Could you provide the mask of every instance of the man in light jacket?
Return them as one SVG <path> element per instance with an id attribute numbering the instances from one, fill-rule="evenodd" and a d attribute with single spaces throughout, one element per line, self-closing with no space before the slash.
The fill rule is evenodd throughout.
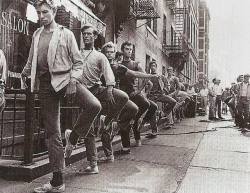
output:
<path id="1" fill-rule="evenodd" d="M 77 95 L 81 107 L 85 108 L 80 114 L 73 130 L 71 138 L 72 144 L 78 140 L 79 136 L 86 136 L 90 129 L 90 127 L 101 108 L 100 102 L 88 91 L 89 90 L 77 81 L 81 77 L 84 63 L 80 53 L 73 33 L 69 30 L 57 24 L 54 19 L 56 14 L 56 7 L 53 0 L 38 0 L 35 5 L 38 16 L 42 26 L 34 32 L 30 51 L 27 63 L 22 72 L 21 75 L 24 82 L 27 77 L 31 77 L 31 92 L 38 88 L 39 88 L 39 96 L 41 107 L 41 112 L 43 123 L 46 133 L 48 148 L 49 160 L 53 174 L 53 178 L 49 183 L 34 189 L 34 192 L 63 192 L 65 189 L 65 185 L 63 181 L 63 170 L 65 165 L 63 144 L 62 143 L 60 125 L 60 100 L 66 95 L 72 99 Z M 73 146 L 69 146 L 72 148 L 66 148 L 72 151 Z M 24 84 L 26 88 L 28 86 Z"/>
<path id="2" fill-rule="evenodd" d="M 249 119 L 249 114 L 250 96 L 250 85 L 249 81 L 250 75 L 245 73 L 243 82 L 240 83 L 237 88 L 238 97 L 238 101 L 237 106 L 239 118 L 239 126 L 241 131 L 244 132 L 248 132 L 250 131 L 248 127 Z"/>

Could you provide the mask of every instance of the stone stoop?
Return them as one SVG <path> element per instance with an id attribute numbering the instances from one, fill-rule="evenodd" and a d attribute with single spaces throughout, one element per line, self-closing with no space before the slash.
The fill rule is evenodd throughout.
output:
<path id="1" fill-rule="evenodd" d="M 21 181 L 30 182 L 35 179 L 51 172 L 51 170 L 49 164 L 48 156 L 42 156 L 44 157 L 37 158 L 33 160 L 33 164 L 29 165 L 23 165 L 23 161 L 14 160 L 0 159 L 0 177 L 11 181 Z M 68 159 L 66 159 L 66 165 L 72 164 L 76 162 L 81 160 L 86 157 L 86 150 L 84 146 L 85 145 L 82 145 L 73 150 L 71 157 Z M 114 137 L 113 141 L 113 145 L 117 145 L 117 144 L 121 143 L 121 139 L 118 135 Z M 100 141 L 101 140 L 97 141 L 96 145 L 98 152 L 102 150 L 102 145 Z M 159 129 L 160 129 L 164 126 L 164 122 L 166 121 L 163 116 L 163 118 L 158 122 L 159 124 Z M 146 132 L 150 130 L 149 124 L 146 124 L 141 132 Z"/>

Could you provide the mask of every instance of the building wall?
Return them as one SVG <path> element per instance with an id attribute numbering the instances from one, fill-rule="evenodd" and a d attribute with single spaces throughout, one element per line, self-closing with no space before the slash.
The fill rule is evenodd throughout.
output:
<path id="1" fill-rule="evenodd" d="M 155 59 L 158 65 L 158 69 L 157 69 L 159 73 L 163 73 L 164 69 L 169 65 L 168 58 L 162 49 L 163 39 L 163 30 L 166 35 L 167 41 L 170 39 L 170 27 L 172 23 L 172 17 L 169 9 L 166 3 L 166 1 L 162 0 L 155 1 L 155 7 L 160 17 L 157 20 L 157 31 L 155 34 L 152 29 L 148 26 L 147 19 L 137 20 L 133 18 L 128 19 L 125 23 L 122 24 L 123 31 L 120 34 L 118 38 L 113 40 L 117 43 L 118 51 L 121 47 L 121 44 L 125 41 L 129 41 L 133 43 L 135 47 L 135 60 L 140 62 L 140 64 L 145 68 L 143 69 L 148 70 L 148 62 Z M 111 23 L 114 21 L 111 19 L 107 19 L 103 22 L 105 22 L 107 26 L 107 32 L 110 32 L 112 27 Z M 105 38 L 106 42 L 112 40 L 112 37 L 106 33 L 108 36 Z M 166 18 L 166 25 L 163 25 L 164 17 L 165 14 Z M 162 26 L 166 26 L 166 30 L 164 31 Z M 107 16 L 108 18 L 112 18 L 111 16 Z M 109 15 L 114 14 L 113 12 Z"/>
<path id="2" fill-rule="evenodd" d="M 184 74 L 190 78 L 185 80 L 191 84 L 195 84 L 198 80 L 198 41 L 199 23 L 198 19 L 199 13 L 198 8 L 200 0 L 185 0 L 183 5 L 186 5 L 187 11 L 187 13 L 185 21 L 186 22 L 185 27 L 185 36 L 187 37 L 189 46 L 188 57 L 187 63 L 185 65 L 184 70 Z"/>
<path id="3" fill-rule="evenodd" d="M 210 17 L 208 8 L 205 2 L 200 2 L 199 11 L 199 24 L 200 22 L 199 29 L 199 73 L 201 73 L 207 77 L 208 77 L 209 56 L 209 23 Z"/>

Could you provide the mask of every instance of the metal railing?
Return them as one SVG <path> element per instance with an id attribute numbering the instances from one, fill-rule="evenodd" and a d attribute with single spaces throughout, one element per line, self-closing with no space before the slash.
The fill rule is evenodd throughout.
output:
<path id="1" fill-rule="evenodd" d="M 32 93 L 26 90 L 20 89 L 6 89 L 6 106 L 0 116 L 0 154 L 2 159 L 11 159 L 22 160 L 26 164 L 31 164 L 33 159 L 33 158 L 42 156 L 47 154 L 47 149 L 45 141 L 46 135 L 45 130 L 43 127 L 41 119 L 42 119 L 40 112 L 40 107 L 38 98 L 37 93 Z M 74 104 L 71 107 L 66 101 L 62 101 L 61 110 L 61 130 L 63 134 L 66 128 L 72 128 L 72 127 L 80 111 L 80 108 Z"/>
<path id="2" fill-rule="evenodd" d="M 46 136 L 45 130 L 42 124 L 42 119 L 40 110 L 40 106 L 38 98 L 38 93 L 32 93 L 28 90 L 20 89 L 12 89 L 8 88 L 5 92 L 6 100 L 6 107 L 0 115 L 0 159 L 18 160 L 23 161 L 23 165 L 31 165 L 35 157 L 40 159 L 47 155 L 47 148 L 45 140 Z M 76 104 L 68 104 L 66 99 L 61 102 L 61 131 L 63 134 L 66 129 L 71 129 L 73 126 L 81 110 Z M 96 129 L 100 127 L 100 120 L 99 118 L 95 121 L 93 126 L 96 132 L 97 136 L 97 141 L 101 140 L 98 136 L 98 129 Z M 83 139 L 80 139 L 78 143 L 79 148 L 83 146 Z M 64 135 L 62 135 L 63 141 L 65 145 Z"/>

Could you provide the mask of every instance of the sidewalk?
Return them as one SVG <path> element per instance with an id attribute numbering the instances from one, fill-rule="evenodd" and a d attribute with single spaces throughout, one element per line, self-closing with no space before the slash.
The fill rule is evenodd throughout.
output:
<path id="1" fill-rule="evenodd" d="M 116 157 L 115 162 L 107 164 L 100 164 L 99 167 L 100 173 L 97 175 L 91 175 L 87 176 L 81 175 L 76 175 L 75 170 L 87 165 L 86 159 L 70 166 L 66 169 L 66 173 L 65 177 L 66 181 L 66 193 L 118 193 L 139 193 L 143 192 L 154 193 L 171 193 L 176 192 L 179 188 L 181 183 L 184 178 L 197 149 L 203 137 L 204 133 L 198 131 L 206 131 L 208 123 L 204 122 L 199 122 L 200 119 L 204 119 L 204 117 L 196 117 L 198 118 L 186 119 L 178 124 L 176 124 L 174 129 L 160 131 L 161 135 L 154 139 L 147 139 L 143 137 L 142 146 L 140 147 L 133 147 L 130 155 Z M 49 181 L 50 174 L 37 179 L 30 183 L 16 182 L 8 182 L 0 179 L 0 193 L 19 193 L 32 192 L 33 188 L 40 184 Z M 121 145 L 116 145 L 114 149 L 119 149 Z M 182 187 L 186 186 L 183 182 Z M 186 133 L 191 132 L 190 135 Z M 201 191 L 198 193 L 205 193 Z"/>
<path id="2" fill-rule="evenodd" d="M 250 141 L 249 136 L 243 136 L 237 129 L 233 127 L 234 123 L 232 122 L 220 122 L 218 123 L 213 123 L 209 124 L 209 128 L 218 127 L 226 127 L 224 128 L 217 128 L 218 131 L 205 134 L 193 159 L 178 193 L 250 193 Z"/>

